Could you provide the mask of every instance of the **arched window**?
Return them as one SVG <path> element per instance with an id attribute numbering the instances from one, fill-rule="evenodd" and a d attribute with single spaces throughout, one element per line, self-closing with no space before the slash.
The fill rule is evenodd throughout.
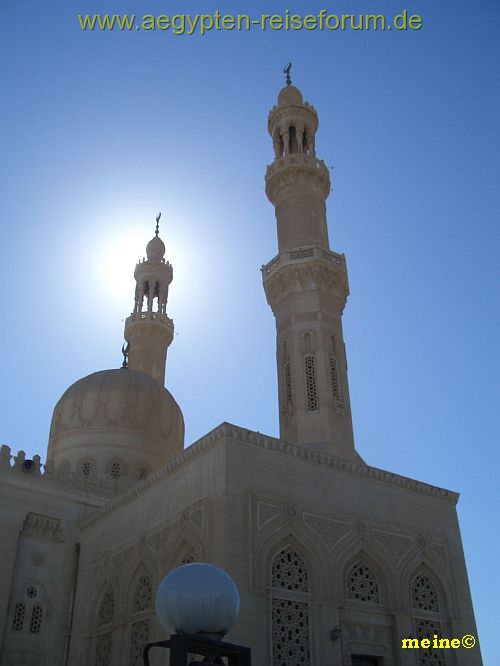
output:
<path id="1" fill-rule="evenodd" d="M 411 606 L 415 613 L 414 623 L 415 625 L 415 634 L 418 639 L 428 638 L 431 642 L 431 647 L 428 649 L 423 649 L 419 650 L 419 662 L 420 666 L 445 666 L 446 662 L 443 650 L 432 648 L 432 643 L 435 636 L 442 638 L 442 630 L 440 608 L 438 595 L 435 587 L 428 575 L 425 572 L 421 571 L 416 574 L 411 583 L 410 588 L 410 598 Z"/>
<path id="2" fill-rule="evenodd" d="M 113 621 L 115 607 L 114 596 L 112 589 L 108 589 L 103 596 L 100 603 L 98 613 L 98 626 L 103 626 L 109 624 Z"/>
<path id="3" fill-rule="evenodd" d="M 142 572 L 137 578 L 132 593 L 130 623 L 130 649 L 129 666 L 143 666 L 143 646 L 150 640 L 151 626 L 152 600 L 153 599 L 151 578 L 146 572 Z"/>
<path id="4" fill-rule="evenodd" d="M 107 461 L 106 468 L 106 473 L 110 475 L 113 480 L 117 481 L 121 478 L 127 475 L 127 466 L 124 461 L 123 461 L 118 458 L 113 458 Z"/>
<path id="5" fill-rule="evenodd" d="M 337 358 L 330 354 L 330 375 L 332 396 L 335 402 L 342 402 L 343 400 L 342 392 L 341 387 L 339 375 L 338 363 Z"/>
<path id="6" fill-rule="evenodd" d="M 427 575 L 420 571 L 414 578 L 411 585 L 411 605 L 413 609 L 434 612 L 439 612 L 439 607 L 438 598 L 435 587 Z"/>
<path id="7" fill-rule="evenodd" d="M 311 658 L 309 574 L 306 564 L 301 556 L 290 546 L 286 546 L 273 557 L 271 564 L 271 622 L 272 662 L 273 666 L 310 666 Z"/>
<path id="8" fill-rule="evenodd" d="M 312 355 L 306 355 L 304 358 L 305 380 L 306 388 L 306 401 L 307 411 L 313 412 L 318 410 L 318 399 L 316 381 L 316 370 L 315 357 Z"/>
<path id="9" fill-rule="evenodd" d="M 133 597 L 132 612 L 135 613 L 143 611 L 151 608 L 152 600 L 152 589 L 150 577 L 146 574 L 141 574 L 135 586 Z"/>
<path id="10" fill-rule="evenodd" d="M 86 479 L 90 479 L 94 477 L 96 473 L 96 462 L 94 458 L 86 457 L 79 462 L 78 467 L 78 472 L 81 478 Z"/>
<path id="11" fill-rule="evenodd" d="M 13 616 L 12 627 L 13 631 L 23 631 L 24 627 L 24 623 L 26 611 L 26 607 L 24 602 L 18 602 L 15 606 Z"/>
<path id="12" fill-rule="evenodd" d="M 17 632 L 26 632 L 29 634 L 40 634 L 42 631 L 43 618 L 44 614 L 43 599 L 44 595 L 41 586 L 34 584 L 29 584 L 24 590 L 23 597 L 14 604 L 13 609 L 11 627 L 12 631 Z"/>
<path id="13" fill-rule="evenodd" d="M 112 661 L 113 633 L 110 626 L 114 620 L 115 612 L 115 597 L 112 589 L 108 587 L 102 596 L 98 607 L 97 616 L 97 625 L 99 633 L 96 640 L 96 655 L 95 662 L 96 666 L 111 666 Z"/>
<path id="14" fill-rule="evenodd" d="M 349 570 L 346 577 L 347 595 L 347 599 L 355 601 L 378 604 L 380 603 L 380 598 L 379 589 L 375 575 L 367 565 L 361 561 L 357 561 Z"/>
<path id="15" fill-rule="evenodd" d="M 101 634 L 97 637 L 96 646 L 96 655 L 95 666 L 111 666 L 112 652 L 112 632 L 105 632 L 107 633 Z"/>
<path id="16" fill-rule="evenodd" d="M 131 629 L 131 635 L 130 666 L 143 666 L 143 649 L 145 644 L 149 642 L 150 638 L 150 620 L 146 619 L 132 624 Z"/>
<path id="17" fill-rule="evenodd" d="M 38 604 L 35 604 L 32 609 L 30 625 L 29 632 L 31 634 L 40 634 L 41 630 L 43 611 L 42 607 Z"/>
<path id="18" fill-rule="evenodd" d="M 196 559 L 194 555 L 191 551 L 186 551 L 182 556 L 180 560 L 180 565 L 184 565 L 193 563 L 197 560 Z"/>

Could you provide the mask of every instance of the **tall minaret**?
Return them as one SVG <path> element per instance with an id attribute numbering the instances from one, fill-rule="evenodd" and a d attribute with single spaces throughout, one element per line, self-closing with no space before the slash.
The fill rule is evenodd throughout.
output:
<path id="1" fill-rule="evenodd" d="M 163 386 L 165 379 L 165 369 L 167 350 L 173 339 L 174 327 L 173 322 L 166 313 L 169 286 L 173 277 L 172 265 L 164 258 L 165 246 L 159 235 L 159 222 L 161 214 L 156 217 L 156 228 L 155 235 L 146 246 L 147 259 L 138 262 L 134 272 L 136 282 L 134 312 L 126 319 L 124 336 L 128 344 L 128 368 L 142 372 L 152 377 Z"/>
<path id="2" fill-rule="evenodd" d="M 280 437 L 289 442 L 321 450 L 346 459 L 357 458 L 354 445 L 347 376 L 347 367 L 341 317 L 349 291 L 345 257 L 330 250 L 328 236 L 325 201 L 330 192 L 330 177 L 325 163 L 316 157 L 315 136 L 318 126 L 318 116 L 313 106 L 303 100 L 301 92 L 291 84 L 288 67 L 287 84 L 279 93 L 277 105 L 269 113 L 268 129 L 273 141 L 275 159 L 266 172 L 266 194 L 275 208 L 279 254 L 262 269 L 265 294 L 276 318 L 280 429 Z"/>

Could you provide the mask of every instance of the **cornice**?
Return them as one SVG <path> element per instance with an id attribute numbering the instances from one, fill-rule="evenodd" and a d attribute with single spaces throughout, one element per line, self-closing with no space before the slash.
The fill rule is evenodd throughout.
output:
<path id="1" fill-rule="evenodd" d="M 160 468 L 149 474 L 147 478 L 115 498 L 103 507 L 95 511 L 78 525 L 82 531 L 89 528 L 101 518 L 145 493 L 148 489 L 186 464 L 199 457 L 225 440 L 255 446 L 300 459 L 305 462 L 344 471 L 361 478 L 365 478 L 444 500 L 455 505 L 459 497 L 458 493 L 354 461 L 342 459 L 319 451 L 303 447 L 228 423 L 224 422 Z"/>

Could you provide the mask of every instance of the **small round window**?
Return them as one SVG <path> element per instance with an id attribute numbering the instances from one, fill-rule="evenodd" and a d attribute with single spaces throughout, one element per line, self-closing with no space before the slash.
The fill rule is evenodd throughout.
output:
<path id="1" fill-rule="evenodd" d="M 38 592 L 35 586 L 28 586 L 26 589 L 26 596 L 30 599 L 36 598 L 38 596 Z"/>

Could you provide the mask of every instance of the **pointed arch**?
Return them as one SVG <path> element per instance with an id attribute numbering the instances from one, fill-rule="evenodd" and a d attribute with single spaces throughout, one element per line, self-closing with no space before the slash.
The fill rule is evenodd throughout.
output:
<path id="1" fill-rule="evenodd" d="M 424 638 L 432 639 L 435 634 L 442 636 L 447 630 L 447 610 L 448 606 L 443 584 L 439 576 L 429 565 L 422 553 L 418 559 L 407 573 L 406 580 L 406 603 L 409 608 L 413 618 L 415 636 L 420 640 Z M 445 666 L 446 661 L 443 650 L 429 648 L 419 652 L 419 666 Z"/>
<path id="2" fill-rule="evenodd" d="M 410 583 L 410 603 L 412 610 L 440 613 L 439 595 L 436 588 L 431 578 L 424 569 L 420 569 L 413 578 Z"/>
<path id="3" fill-rule="evenodd" d="M 334 578 L 335 596 L 342 601 L 346 600 L 354 602 L 375 603 L 384 606 L 393 606 L 396 596 L 395 583 L 397 579 L 395 570 L 390 565 L 385 558 L 381 556 L 376 548 L 372 547 L 371 543 L 362 538 L 357 538 L 343 549 L 335 561 L 333 571 L 330 575 Z M 349 595 L 348 590 L 349 575 L 354 572 L 358 566 L 358 575 L 362 577 L 366 572 L 365 582 L 368 590 L 370 580 L 375 580 L 378 592 L 378 601 L 374 600 L 377 595 L 372 596 L 372 600 L 355 599 L 355 594 Z M 355 584 L 359 592 L 361 588 Z M 372 574 L 367 573 L 366 570 Z"/>
<path id="4" fill-rule="evenodd" d="M 97 608 L 96 624 L 98 628 L 112 623 L 115 618 L 116 603 L 115 602 L 115 595 L 111 585 L 107 584 L 102 593 Z"/>
<path id="5" fill-rule="evenodd" d="M 434 588 L 437 595 L 439 611 L 440 615 L 448 617 L 454 613 L 456 604 L 453 595 L 453 590 L 448 571 L 443 566 L 427 557 L 427 553 L 420 552 L 412 560 L 408 562 L 403 571 L 401 577 L 401 588 L 403 597 L 404 607 L 413 612 L 411 600 L 411 588 L 413 581 L 418 574 L 422 573 L 427 577 Z"/>
<path id="6" fill-rule="evenodd" d="M 169 571 L 181 565 L 184 555 L 190 554 L 194 557 L 194 561 L 202 562 L 207 560 L 207 553 L 203 542 L 198 531 L 189 523 L 185 523 L 170 533 L 166 544 L 163 550 L 163 556 L 160 561 L 160 569 L 163 573 Z"/>
<path id="7" fill-rule="evenodd" d="M 292 546 L 307 564 L 310 578 L 310 594 L 312 598 L 329 595 L 328 582 L 328 567 L 325 552 L 319 540 L 314 538 L 309 530 L 305 531 L 299 523 L 294 521 L 271 533 L 262 541 L 256 545 L 257 556 L 254 562 L 253 583 L 254 588 L 263 592 L 269 589 L 269 565 L 276 552 L 288 545 Z"/>
<path id="8" fill-rule="evenodd" d="M 9 603 L 11 609 L 11 616 L 8 621 L 12 632 L 34 635 L 41 634 L 44 629 L 47 620 L 51 614 L 51 605 L 46 595 L 44 586 L 37 580 L 24 581 L 24 585 L 14 593 Z"/>
<path id="9" fill-rule="evenodd" d="M 149 545 L 144 537 L 140 537 L 135 544 L 132 551 L 132 555 L 127 561 L 121 573 L 121 577 L 125 586 L 129 585 L 130 581 L 135 579 L 139 572 L 144 570 L 151 577 L 153 586 L 159 582 L 159 573 L 160 569 L 159 562 L 159 557 L 156 551 Z"/>
<path id="10" fill-rule="evenodd" d="M 129 643 L 129 666 L 142 666 L 143 662 L 143 649 L 145 644 L 150 641 L 152 630 L 152 620 L 154 603 L 153 592 L 152 577 L 141 562 L 132 580 L 133 581 L 130 587 L 130 596 L 128 605 Z"/>
<path id="11" fill-rule="evenodd" d="M 370 566 L 366 563 L 365 558 L 360 557 L 348 570 L 345 577 L 346 593 L 346 600 L 364 603 L 377 604 L 381 604 L 381 596 L 377 577 Z"/>
<path id="12" fill-rule="evenodd" d="M 172 560 L 172 568 L 176 568 L 185 564 L 192 563 L 198 561 L 202 561 L 200 556 L 198 553 L 198 549 L 189 542 L 187 540 L 183 540 L 174 552 L 174 556 Z"/>
<path id="13" fill-rule="evenodd" d="M 153 589 L 151 576 L 144 569 L 138 572 L 132 583 L 131 589 L 130 610 L 133 615 L 146 611 L 152 610 L 153 602 Z"/>

